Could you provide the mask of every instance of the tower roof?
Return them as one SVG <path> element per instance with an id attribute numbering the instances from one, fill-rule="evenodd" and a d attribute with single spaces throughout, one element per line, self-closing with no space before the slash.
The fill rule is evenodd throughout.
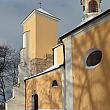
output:
<path id="1" fill-rule="evenodd" d="M 40 8 L 35 11 L 38 11 L 47 15 L 50 16 L 54 17 L 54 16 L 41 8 Z"/>
<path id="2" fill-rule="evenodd" d="M 60 19 L 54 16 L 43 9 L 41 8 L 37 9 L 35 9 L 23 20 L 21 24 L 24 24 L 34 13 L 38 14 L 42 14 L 43 15 L 51 18 L 58 21 L 59 19 L 60 21 Z"/>

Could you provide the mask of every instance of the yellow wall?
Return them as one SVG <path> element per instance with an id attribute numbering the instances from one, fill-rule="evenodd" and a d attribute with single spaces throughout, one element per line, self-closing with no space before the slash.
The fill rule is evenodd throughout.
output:
<path id="1" fill-rule="evenodd" d="M 72 39 L 72 46 L 73 54 L 72 52 L 73 66 L 73 75 L 74 87 L 73 91 L 74 95 L 74 109 L 77 110 L 110 110 L 110 20 L 98 25 L 90 30 L 87 29 L 85 30 L 89 32 L 84 32 L 79 34 L 74 38 L 73 36 Z M 85 68 L 84 61 L 85 56 L 87 55 L 87 51 L 92 48 L 96 48 L 102 51 L 102 59 L 100 63 L 95 68 L 89 69 Z"/>
<path id="2" fill-rule="evenodd" d="M 25 32 L 29 31 L 29 35 L 30 35 L 28 39 L 28 55 L 30 59 L 30 60 L 36 58 L 43 58 L 47 55 L 45 54 L 52 54 L 52 47 L 56 45 L 57 41 L 57 21 L 52 19 L 52 18 L 46 16 L 41 14 L 39 14 L 35 12 L 34 12 L 28 20 L 23 23 L 23 32 Z"/>
<path id="3" fill-rule="evenodd" d="M 37 42 L 38 40 L 37 45 L 37 57 L 40 58 L 38 57 L 42 58 L 46 56 L 44 56 L 46 53 L 51 54 L 52 54 L 52 47 L 54 47 L 57 43 L 57 21 L 51 19 L 39 14 L 37 17 Z"/>
<path id="4" fill-rule="evenodd" d="M 54 53 L 54 65 L 60 65 L 64 63 L 64 51 L 63 44 L 61 44 L 59 45 L 53 49 Z"/>
<path id="5" fill-rule="evenodd" d="M 48 73 L 34 78 L 27 80 L 26 81 L 26 98 L 25 96 L 26 100 L 26 110 L 32 107 L 32 93 L 33 95 L 32 91 L 35 91 L 36 94 L 38 94 L 38 108 L 41 109 L 61 109 L 62 107 L 62 85 L 61 78 L 62 72 L 59 68 L 58 70 L 56 70 L 49 72 Z M 58 84 L 58 87 L 51 87 L 51 84 L 52 80 L 57 80 Z"/>
<path id="6" fill-rule="evenodd" d="M 35 58 L 36 56 L 36 49 L 37 51 L 36 43 L 37 39 L 36 38 L 36 30 L 37 32 L 36 27 L 36 14 L 35 13 L 30 17 L 31 18 L 27 20 L 23 25 L 23 33 L 26 32 L 28 32 L 29 33 L 28 38 L 28 47 L 27 45 L 28 50 L 27 51 L 29 52 L 27 53 L 29 58 L 32 59 L 30 58 Z"/>

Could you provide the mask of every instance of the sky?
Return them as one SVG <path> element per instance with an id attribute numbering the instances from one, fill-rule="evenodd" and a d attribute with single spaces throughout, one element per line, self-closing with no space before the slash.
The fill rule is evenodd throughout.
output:
<path id="1" fill-rule="evenodd" d="M 14 48 L 18 49 L 22 48 L 22 27 L 21 23 L 28 14 L 34 9 L 40 8 L 39 3 L 40 0 L 0 0 L 0 44 L 6 44 L 11 46 Z M 58 36 L 62 36 L 63 35 L 69 31 L 73 29 L 78 25 L 80 24 L 83 14 L 81 5 L 80 4 L 80 0 L 42 0 L 42 8 L 48 12 L 56 17 L 60 18 L 61 19 L 59 22 L 58 28 L 59 32 L 58 31 Z M 101 7 L 102 11 L 104 11 L 110 8 L 110 0 L 102 0 Z"/>

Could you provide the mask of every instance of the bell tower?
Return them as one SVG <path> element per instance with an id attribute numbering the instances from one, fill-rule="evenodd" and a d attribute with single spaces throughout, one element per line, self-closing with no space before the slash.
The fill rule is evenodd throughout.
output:
<path id="1" fill-rule="evenodd" d="M 83 21 L 92 19 L 94 17 L 98 15 L 98 13 L 99 15 L 101 11 L 100 6 L 102 0 L 81 0 L 81 4 L 83 9 L 84 16 L 83 17 Z"/>

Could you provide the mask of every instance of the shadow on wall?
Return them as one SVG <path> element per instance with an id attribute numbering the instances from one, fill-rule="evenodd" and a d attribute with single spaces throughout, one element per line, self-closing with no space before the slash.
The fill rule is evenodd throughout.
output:
<path id="1" fill-rule="evenodd" d="M 53 70 L 55 71 L 52 71 L 47 74 L 43 75 L 39 77 L 34 78 L 29 80 L 27 80 L 26 85 L 27 89 L 26 87 L 26 108 L 31 108 L 32 106 L 32 96 L 34 90 L 35 94 L 38 94 L 38 107 L 41 109 L 61 109 L 62 107 L 62 92 L 61 77 L 61 72 L 60 74 L 58 70 Z M 53 80 L 57 80 L 58 85 L 57 87 L 53 87 L 52 88 L 51 83 Z"/>
<path id="2" fill-rule="evenodd" d="M 77 38 L 73 38 L 72 41 L 73 46 L 74 44 L 73 51 L 73 68 L 74 91 L 73 89 L 74 97 L 74 109 L 77 110 L 110 110 L 110 29 L 110 23 L 105 23 L 104 25 L 100 26 L 98 26 L 87 32 L 86 31 L 86 35 L 83 35 Z M 84 64 L 84 58 L 87 53 L 88 50 L 92 48 L 96 48 L 102 51 L 102 59 L 100 63 L 95 67 L 90 69 L 86 68 Z"/>

